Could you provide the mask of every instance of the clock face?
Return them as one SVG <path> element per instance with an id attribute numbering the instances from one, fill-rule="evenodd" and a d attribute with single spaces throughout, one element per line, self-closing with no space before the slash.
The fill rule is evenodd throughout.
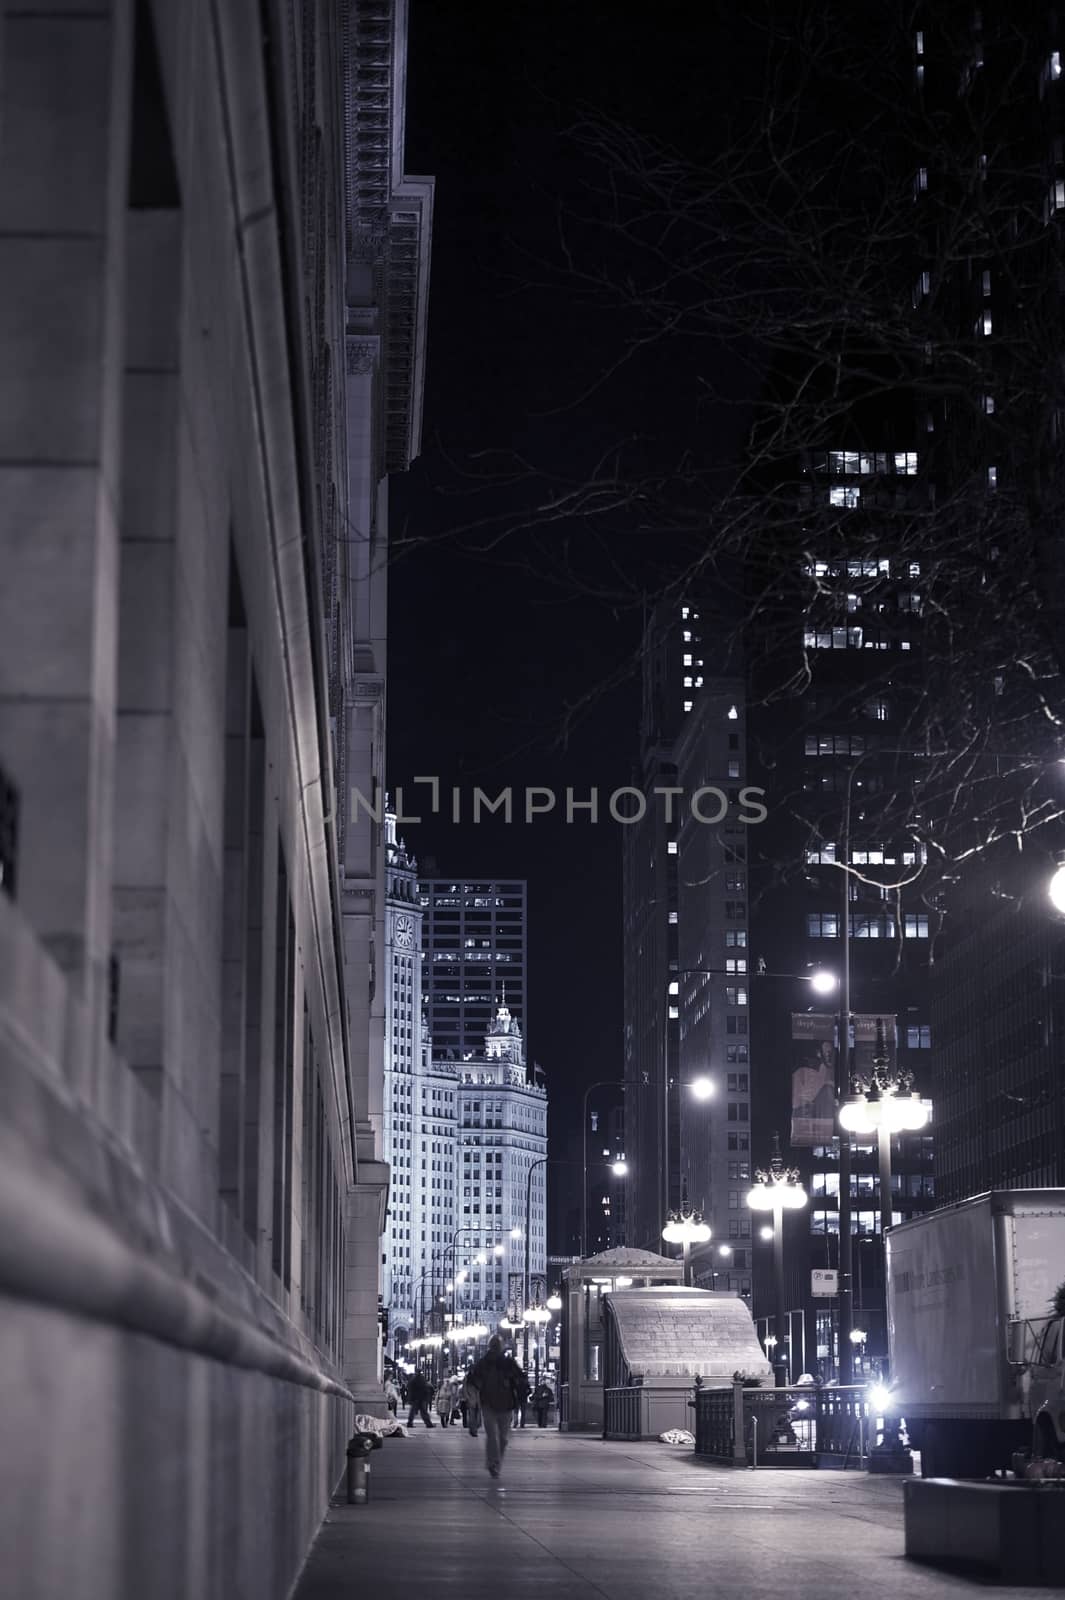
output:
<path id="1" fill-rule="evenodd" d="M 414 926 L 413 919 L 406 915 L 401 914 L 396 916 L 394 924 L 394 944 L 399 948 L 409 949 L 413 947 L 414 937 Z"/>

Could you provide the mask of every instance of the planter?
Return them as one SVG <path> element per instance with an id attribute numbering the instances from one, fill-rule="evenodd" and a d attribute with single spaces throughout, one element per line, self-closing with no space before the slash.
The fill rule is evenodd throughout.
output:
<path id="1" fill-rule="evenodd" d="M 1053 1484 L 970 1483 L 947 1479 L 913 1479 L 904 1484 L 905 1553 L 908 1559 L 967 1570 L 1011 1584 L 1065 1586 L 1065 1544 L 1060 1533 L 1065 1521 L 1065 1489 Z"/>

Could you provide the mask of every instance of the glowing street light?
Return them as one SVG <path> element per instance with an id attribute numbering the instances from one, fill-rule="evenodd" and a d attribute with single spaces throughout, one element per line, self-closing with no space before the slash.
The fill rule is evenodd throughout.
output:
<path id="1" fill-rule="evenodd" d="M 691 1276 L 690 1256 L 692 1244 L 708 1242 L 712 1236 L 712 1228 L 702 1219 L 702 1213 L 683 1207 L 677 1212 L 670 1212 L 662 1231 L 662 1239 L 668 1243 L 681 1244 L 683 1248 L 684 1284 L 690 1286 Z"/>
<path id="2" fill-rule="evenodd" d="M 558 1293 L 550 1295 L 546 1302 L 546 1307 L 549 1312 L 557 1312 L 561 1310 L 562 1306 L 562 1300 Z"/>
<path id="3" fill-rule="evenodd" d="M 891 1068 L 888 1059 L 883 1020 L 878 1017 L 876 1051 L 869 1077 L 855 1079 L 856 1091 L 840 1106 L 839 1117 L 841 1128 L 849 1134 L 869 1136 L 876 1133 L 878 1142 L 881 1236 L 892 1223 L 891 1164 L 891 1138 L 893 1134 L 919 1131 L 928 1124 L 931 1114 L 931 1105 L 912 1089 L 913 1077 L 911 1072 Z"/>
<path id="4" fill-rule="evenodd" d="M 835 992 L 839 986 L 839 980 L 836 974 L 824 969 L 817 969 L 810 974 L 808 981 L 813 991 L 820 995 L 827 995 Z"/>
<path id="5" fill-rule="evenodd" d="M 705 1075 L 701 1075 L 689 1081 L 687 1086 L 695 1099 L 704 1102 L 712 1098 L 715 1092 L 716 1087 L 712 1079 Z"/>
<path id="6" fill-rule="evenodd" d="M 786 1314 L 783 1265 L 783 1213 L 787 1210 L 799 1210 L 807 1205 L 807 1195 L 799 1180 L 799 1170 L 785 1167 L 780 1152 L 779 1136 L 774 1133 L 772 1158 L 768 1170 L 756 1170 L 754 1185 L 747 1195 L 747 1204 L 753 1210 L 773 1212 L 776 1346 L 779 1356 L 774 1363 L 778 1388 L 787 1385 L 791 1355 L 785 1337 Z"/>
<path id="7" fill-rule="evenodd" d="M 628 1172 L 628 1164 L 623 1156 L 614 1160 L 611 1164 L 611 1170 L 615 1176 L 626 1176 Z"/>
<path id="8" fill-rule="evenodd" d="M 1059 912 L 1065 914 L 1065 860 L 1061 860 L 1048 884 L 1047 892 L 1053 906 Z"/>

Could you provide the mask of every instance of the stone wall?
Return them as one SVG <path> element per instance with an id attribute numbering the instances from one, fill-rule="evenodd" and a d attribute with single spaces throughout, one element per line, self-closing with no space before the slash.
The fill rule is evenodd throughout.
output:
<path id="1" fill-rule="evenodd" d="M 92 3 L 0 6 L 0 769 L 19 797 L 14 900 L 0 888 L 0 1510 L 5 1584 L 23 1600 L 287 1595 L 341 1470 L 354 1407 L 343 1373 L 349 1202 L 357 1176 L 330 719 L 329 548 L 347 527 L 346 432 L 344 371 L 342 74 L 336 9 L 247 0 L 96 0 Z M 366 1348 L 376 1351 L 376 1258 L 365 1248 L 358 1260 Z"/>

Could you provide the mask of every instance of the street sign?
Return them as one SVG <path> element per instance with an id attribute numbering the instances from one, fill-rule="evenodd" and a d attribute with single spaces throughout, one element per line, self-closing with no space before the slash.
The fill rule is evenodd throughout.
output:
<path id="1" fill-rule="evenodd" d="M 834 1269 L 813 1269 L 811 1273 L 811 1292 L 814 1297 L 821 1296 L 833 1296 L 838 1294 L 838 1271 Z"/>

